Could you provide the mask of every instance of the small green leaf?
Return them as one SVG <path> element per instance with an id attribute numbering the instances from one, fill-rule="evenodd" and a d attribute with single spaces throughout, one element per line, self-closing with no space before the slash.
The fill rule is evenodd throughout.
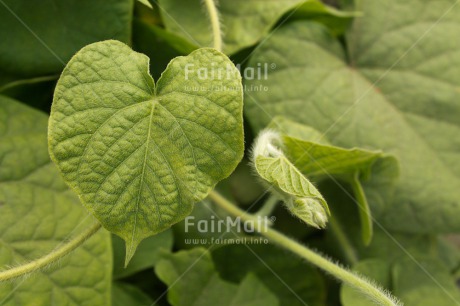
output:
<path id="1" fill-rule="evenodd" d="M 255 142 L 253 153 L 253 164 L 257 174 L 266 181 L 280 199 L 282 199 L 290 212 L 308 224 L 318 228 L 325 228 L 329 210 L 326 202 L 320 193 L 316 188 L 290 161 L 283 153 L 282 143 L 279 134 L 269 130 L 260 133 Z"/>
<path id="2" fill-rule="evenodd" d="M 210 254 L 204 249 L 200 248 L 196 248 L 188 251 L 183 251 L 173 254 L 167 254 L 156 266 L 155 271 L 159 278 L 169 286 L 171 286 L 168 292 L 168 300 L 171 305 L 176 306 L 201 305 L 202 306 L 213 305 L 232 306 L 240 305 L 263 306 L 267 305 L 274 306 L 279 305 L 277 299 L 253 274 L 249 274 L 243 279 L 239 285 L 227 282 L 221 279 L 215 269 Z"/>
<path id="3" fill-rule="evenodd" d="M 51 162 L 48 156 L 46 134 L 48 117 L 43 113 L 25 106 L 14 100 L 0 96 L 0 254 L 0 269 L 5 269 L 35 260 L 51 252 L 59 245 L 82 231 L 95 220 L 81 206 L 76 195 L 67 188 L 55 166 Z M 110 291 L 112 260 L 109 233 L 103 230 L 97 233 L 76 250 L 49 267 L 30 276 L 7 282 L 0 282 L 0 304 L 7 306 L 27 305 L 42 306 L 58 306 L 62 305 L 77 306 L 85 305 L 110 306 Z"/>
<path id="4" fill-rule="evenodd" d="M 372 214 L 364 191 L 361 182 L 369 179 L 371 175 L 371 171 L 375 162 L 380 159 L 384 159 L 389 164 L 398 162 L 392 157 L 386 156 L 380 152 L 374 152 L 356 148 L 352 149 L 345 149 L 325 144 L 321 144 L 303 140 L 288 136 L 284 136 L 283 139 L 285 153 L 301 173 L 317 181 L 325 178 L 336 177 L 345 181 L 351 185 L 357 203 L 359 208 L 359 213 L 361 221 L 361 232 L 364 243 L 367 245 L 371 242 L 373 229 L 372 220 Z M 306 135 L 307 136 L 314 136 L 314 134 Z M 391 164 L 387 166 L 393 167 Z"/>
<path id="5" fill-rule="evenodd" d="M 233 171 L 243 155 L 242 98 L 241 78 L 237 69 L 227 57 L 214 49 L 200 49 L 186 56 L 173 59 L 155 86 L 152 77 L 148 74 L 149 60 L 146 56 L 133 51 L 123 43 L 115 41 L 105 41 L 86 46 L 73 57 L 63 72 L 56 87 L 49 126 L 49 146 L 52 159 L 58 166 L 66 182 L 77 192 L 82 202 L 100 221 L 104 227 L 123 238 L 127 243 L 126 264 L 128 263 L 140 241 L 164 230 L 181 220 L 191 212 L 195 203 L 205 198 L 214 185 Z"/>
<path id="6" fill-rule="evenodd" d="M 359 212 L 362 228 L 362 237 L 365 244 L 368 245 L 372 239 L 373 227 L 372 216 L 368 201 L 363 189 L 361 181 L 365 181 L 369 180 L 374 164 L 381 159 L 385 161 L 384 165 L 391 169 L 397 166 L 397 159 L 377 151 L 370 151 L 356 148 L 350 149 L 346 149 L 330 145 L 323 135 L 312 128 L 289 120 L 281 117 L 276 117 L 268 126 L 275 129 L 282 133 L 283 151 L 289 159 L 302 174 L 317 181 L 327 178 L 337 178 L 345 181 L 351 185 L 357 203 L 359 207 Z M 381 171 L 377 175 L 384 188 L 389 183 L 383 182 L 383 174 L 389 174 L 393 184 L 395 177 L 393 172 Z M 375 186 L 383 190 L 382 186 Z M 313 142 L 313 139 L 321 143 Z"/>

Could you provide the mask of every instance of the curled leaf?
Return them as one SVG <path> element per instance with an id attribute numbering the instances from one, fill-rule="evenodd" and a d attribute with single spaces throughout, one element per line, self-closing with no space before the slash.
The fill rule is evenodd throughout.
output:
<path id="1" fill-rule="evenodd" d="M 328 214 L 320 202 L 315 199 L 307 198 L 299 198 L 295 199 L 291 199 L 286 203 L 287 207 L 294 215 L 298 217 L 302 220 L 309 224 L 315 225 L 319 228 L 325 228 L 328 220 Z"/>
<path id="2" fill-rule="evenodd" d="M 367 182 L 376 177 L 374 184 L 381 194 L 389 195 L 398 175 L 398 163 L 395 158 L 379 151 L 371 151 L 359 148 L 346 149 L 332 145 L 325 139 L 321 133 L 310 127 L 281 117 L 277 117 L 269 124 L 270 128 L 280 131 L 285 153 L 301 173 L 318 181 L 328 178 L 338 179 L 348 183 L 352 188 L 356 203 L 358 205 L 362 228 L 362 236 L 364 244 L 368 245 L 372 241 L 373 229 L 372 214 L 367 196 L 363 188 L 362 182 Z M 368 188 L 368 192 L 372 194 L 372 189 Z"/>
<path id="3" fill-rule="evenodd" d="M 253 165 L 258 175 L 271 187 L 273 192 L 284 202 L 288 210 L 294 215 L 306 223 L 317 228 L 323 228 L 326 226 L 329 210 L 326 202 L 320 193 L 316 188 L 287 158 L 284 154 L 282 148 L 282 141 L 280 136 L 277 132 L 270 130 L 263 130 L 255 142 L 253 153 Z"/>

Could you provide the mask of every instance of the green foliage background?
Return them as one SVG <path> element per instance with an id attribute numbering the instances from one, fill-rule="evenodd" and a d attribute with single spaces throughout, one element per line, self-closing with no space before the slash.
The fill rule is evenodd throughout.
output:
<path id="1" fill-rule="evenodd" d="M 283 135 L 287 157 L 313 185 L 327 202 L 332 215 L 326 230 L 311 229 L 280 206 L 274 210 L 275 228 L 365 275 L 393 292 L 405 305 L 442 306 L 460 305 L 458 233 L 460 229 L 460 2 L 455 0 L 353 0 L 333 1 L 334 7 L 317 0 L 220 0 L 219 11 L 224 43 L 223 52 L 242 69 L 268 63 L 267 78 L 243 79 L 245 144 L 248 150 L 259 132 L 267 126 Z M 216 61 L 229 61 L 224 55 L 201 47 L 212 47 L 212 34 L 208 16 L 199 0 L 150 0 L 150 7 L 134 0 L 52 1 L 0 0 L 0 262 L 2 270 L 47 254 L 87 226 L 94 218 L 81 204 L 93 211 L 99 200 L 85 184 L 85 178 L 60 173 L 48 156 L 48 119 L 55 90 L 63 97 L 75 95 L 72 80 L 58 79 L 74 54 L 89 44 L 112 39 L 115 54 L 126 53 L 125 61 L 106 73 L 112 77 L 130 77 L 139 90 L 125 95 L 120 104 L 142 101 L 142 89 L 149 93 L 156 85 L 157 95 L 185 82 L 167 82 L 189 61 L 206 66 L 212 53 Z M 342 286 L 307 263 L 271 245 L 209 245 L 209 240 L 190 245 L 188 239 L 255 238 L 242 233 L 216 233 L 184 232 L 184 223 L 160 225 L 162 232 L 154 236 L 144 232 L 134 237 L 116 229 L 125 219 L 122 205 L 117 220 L 110 219 L 103 225 L 139 245 L 127 268 L 123 268 L 126 253 L 122 239 L 103 229 L 72 254 L 32 276 L 0 284 L 0 305 L 56 306 L 61 305 L 271 305 L 358 306 L 372 303 L 350 288 Z M 218 140 L 207 134 L 208 143 L 193 138 L 190 146 L 207 152 L 225 166 L 219 173 L 203 157 L 195 193 L 183 193 L 180 219 L 189 214 L 205 221 L 228 216 L 204 198 L 216 182 L 230 174 L 241 156 L 243 141 L 224 129 L 226 120 L 236 120 L 242 130 L 241 91 L 230 97 L 206 96 L 202 99 L 220 100 L 231 114 L 224 116 L 209 103 L 206 113 L 222 125 L 208 125 L 209 134 L 216 133 Z M 231 175 L 215 188 L 242 207 L 255 212 L 267 198 L 264 185 L 255 178 L 247 154 Z M 177 117 L 199 121 L 198 112 L 184 108 L 166 119 L 172 127 Z M 74 122 L 74 128 L 82 122 L 104 120 L 104 112 L 91 112 Z M 52 122 L 62 132 L 55 144 L 70 137 L 61 117 Z M 178 202 L 166 193 L 156 202 L 168 208 Z M 168 158 L 186 152 L 163 143 Z M 88 65 L 99 71 L 106 65 L 88 57 Z M 146 138 L 133 132 L 132 138 L 142 145 Z M 78 92 L 83 106 L 89 92 Z M 356 188 L 357 181 L 365 196 L 365 204 Z M 183 166 L 177 162 L 171 171 L 175 173 Z M 126 168 L 136 170 L 139 165 L 126 163 Z M 67 115 L 74 111 L 70 108 L 58 110 Z M 110 186 L 121 192 L 125 185 Z M 66 184 L 79 191 L 80 199 Z M 174 97 L 171 103 L 187 102 Z M 183 173 L 183 180 L 196 180 Z M 235 152 L 224 149 L 227 142 Z M 60 154 L 71 153 L 66 146 Z M 364 216 L 359 207 L 369 209 Z"/>

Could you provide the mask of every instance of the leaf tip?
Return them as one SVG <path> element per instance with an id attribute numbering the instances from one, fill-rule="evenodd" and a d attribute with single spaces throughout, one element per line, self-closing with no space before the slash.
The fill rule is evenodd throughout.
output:
<path id="1" fill-rule="evenodd" d="M 125 240 L 126 244 L 126 254 L 125 259 L 124 268 L 127 268 L 128 265 L 135 253 L 139 244 L 139 242 L 134 240 Z"/>
<path id="2" fill-rule="evenodd" d="M 323 229 L 326 227 L 328 220 L 328 216 L 327 212 L 322 205 L 318 199 L 312 198 L 298 198 L 294 199 L 290 199 L 289 203 L 285 203 L 289 211 L 295 216 L 296 216 L 306 223 L 310 225 L 319 229 Z"/>

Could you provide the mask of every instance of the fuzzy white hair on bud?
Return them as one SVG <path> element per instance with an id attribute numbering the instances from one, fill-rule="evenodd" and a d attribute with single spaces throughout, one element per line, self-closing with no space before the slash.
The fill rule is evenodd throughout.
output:
<path id="1" fill-rule="evenodd" d="M 273 130 L 266 129 L 261 131 L 256 140 L 252 150 L 252 161 L 254 161 L 257 156 L 272 157 L 278 157 L 284 155 L 281 149 L 282 145 L 282 141 L 281 137 L 279 133 Z"/>

